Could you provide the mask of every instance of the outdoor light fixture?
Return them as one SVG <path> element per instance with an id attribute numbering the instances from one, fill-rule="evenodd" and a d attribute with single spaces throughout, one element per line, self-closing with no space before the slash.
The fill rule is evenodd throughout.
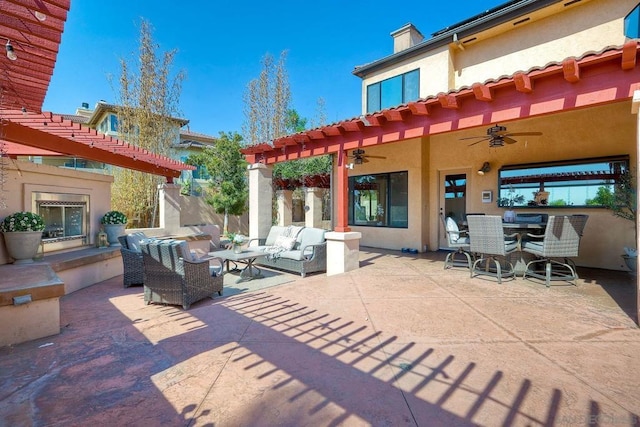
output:
<path id="1" fill-rule="evenodd" d="M 42 22 L 45 21 L 47 17 L 46 14 L 43 13 L 39 11 L 34 11 L 34 15 L 38 20 Z"/>
<path id="2" fill-rule="evenodd" d="M 12 45 L 11 44 L 9 40 L 8 39 L 5 47 L 6 49 L 6 54 L 7 58 L 13 61 L 17 60 L 17 56 Z"/>
<path id="3" fill-rule="evenodd" d="M 491 170 L 489 162 L 484 162 L 482 166 L 477 172 L 479 175 L 483 175 Z"/>

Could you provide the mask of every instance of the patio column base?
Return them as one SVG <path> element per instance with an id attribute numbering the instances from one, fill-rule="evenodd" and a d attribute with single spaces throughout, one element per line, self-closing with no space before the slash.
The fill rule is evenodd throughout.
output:
<path id="1" fill-rule="evenodd" d="M 359 244 L 361 237 L 361 232 L 328 232 L 324 235 L 327 241 L 327 276 L 336 275 L 360 268 L 359 267 Z"/>

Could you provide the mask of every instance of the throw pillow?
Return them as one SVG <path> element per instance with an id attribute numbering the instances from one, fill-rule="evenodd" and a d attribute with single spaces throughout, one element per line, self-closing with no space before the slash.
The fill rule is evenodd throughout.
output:
<path id="1" fill-rule="evenodd" d="M 274 242 L 274 246 L 281 248 L 284 250 L 292 250 L 296 243 L 296 238 L 292 237 L 278 236 Z"/>

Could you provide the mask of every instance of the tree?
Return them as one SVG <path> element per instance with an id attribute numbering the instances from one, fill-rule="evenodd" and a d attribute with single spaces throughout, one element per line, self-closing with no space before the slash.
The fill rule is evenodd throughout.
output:
<path id="1" fill-rule="evenodd" d="M 121 69 L 119 81 L 119 99 L 117 108 L 118 128 L 119 137 L 134 145 L 162 155 L 170 155 L 171 146 L 176 140 L 181 123 L 174 118 L 178 113 L 178 104 L 184 73 L 180 71 L 174 75 L 170 72 L 176 52 L 175 50 L 163 53 L 160 58 L 155 54 L 159 46 L 153 41 L 151 25 L 142 19 L 140 29 L 139 47 L 136 61 L 133 65 L 124 59 L 120 60 Z M 112 207 L 125 213 L 134 227 L 152 227 L 156 225 L 156 217 L 158 202 L 158 185 L 163 183 L 163 178 L 158 176 L 122 168 L 115 168 L 112 192 Z"/>
<path id="2" fill-rule="evenodd" d="M 247 210 L 248 192 L 248 187 L 246 173 L 246 163 L 240 151 L 242 138 L 238 133 L 228 133 L 221 132 L 220 137 L 213 146 L 206 147 L 202 153 L 191 155 L 186 162 L 193 165 L 204 165 L 211 177 L 209 181 L 210 195 L 206 197 L 207 203 L 211 205 L 217 213 L 224 214 L 223 227 L 223 233 L 228 235 L 228 215 L 241 215 Z"/>
<path id="3" fill-rule="evenodd" d="M 273 176 L 279 178 L 288 178 L 297 179 L 306 176 L 316 175 L 330 172 L 331 168 L 331 157 L 327 155 L 303 159 L 299 159 L 278 163 L 274 165 Z M 286 124 L 287 133 L 290 134 L 301 132 L 307 128 L 307 118 L 301 118 L 295 109 L 290 109 L 287 111 Z"/>
<path id="4" fill-rule="evenodd" d="M 252 145 L 263 142 L 273 140 L 286 134 L 287 130 L 287 123 L 290 116 L 290 87 L 285 66 L 287 51 L 282 51 L 279 60 L 276 64 L 272 55 L 266 54 L 262 60 L 262 70 L 259 77 L 250 81 L 244 95 L 244 108 L 245 122 L 243 126 L 243 133 L 244 139 L 248 145 Z"/>

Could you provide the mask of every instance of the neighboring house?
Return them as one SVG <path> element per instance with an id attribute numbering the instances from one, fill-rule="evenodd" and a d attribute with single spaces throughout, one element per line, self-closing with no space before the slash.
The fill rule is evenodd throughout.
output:
<path id="1" fill-rule="evenodd" d="M 82 103 L 81 107 L 77 108 L 75 114 L 63 114 L 62 117 L 71 121 L 96 130 L 102 134 L 116 138 L 120 137 L 118 130 L 117 106 L 101 100 L 91 109 L 88 103 Z M 205 147 L 214 144 L 216 139 L 211 136 L 190 131 L 181 128 L 188 125 L 188 120 L 174 117 L 175 129 L 175 142 L 171 144 L 171 149 L 167 156 L 184 163 L 190 154 L 200 151 Z M 75 169 L 90 170 L 94 172 L 110 173 L 110 167 L 106 164 L 75 157 L 57 156 L 31 156 L 29 160 L 39 163 Z M 185 170 L 175 182 L 179 184 L 188 185 L 193 189 L 199 188 L 209 177 L 204 167 L 198 167 L 195 171 Z M 191 191 L 190 195 L 199 195 L 199 191 Z M 192 178 L 196 180 L 196 186 L 191 185 Z"/>
<path id="2" fill-rule="evenodd" d="M 217 139 L 211 136 L 182 129 L 179 134 L 180 139 L 178 143 L 172 145 L 173 153 L 174 158 L 182 162 L 186 162 L 190 155 L 199 153 L 207 147 L 213 146 Z M 190 171 L 185 171 L 181 176 L 180 181 L 183 185 L 183 194 L 188 194 L 194 196 L 198 196 L 202 195 L 202 187 L 211 178 L 205 166 L 201 165 L 196 170 Z"/>
<path id="3" fill-rule="evenodd" d="M 452 215 L 461 223 L 468 212 L 502 215 L 506 209 L 497 203 L 512 190 L 525 197 L 516 212 L 559 214 L 586 213 L 590 215 L 577 261 L 578 265 L 623 270 L 622 247 L 635 245 L 633 223 L 615 218 L 606 208 L 589 204 L 599 186 L 611 187 L 619 173 L 637 165 L 637 115 L 632 113 L 633 91 L 640 91 L 640 74 L 638 66 L 638 0 L 514 0 L 424 37 L 411 23 L 393 32 L 393 54 L 355 68 L 353 73 L 362 79 L 362 116 L 243 149 L 249 163 L 266 164 L 319 154 L 334 154 L 335 231 L 362 233 L 360 245 L 392 249 L 415 248 L 421 251 L 447 247 L 439 214 Z M 257 185 L 250 188 L 254 197 Z"/>
<path id="4" fill-rule="evenodd" d="M 205 147 L 214 144 L 216 139 L 211 136 L 182 129 L 183 127 L 188 125 L 189 120 L 180 118 L 172 118 L 175 125 L 173 132 L 175 137 L 173 142 L 170 147 L 169 157 L 184 163 L 191 154 L 200 151 Z M 103 134 L 116 137 L 118 136 L 118 127 L 117 106 L 103 101 L 99 101 L 93 110 L 88 109 L 88 104 L 83 103 L 81 108 L 77 108 L 76 115 L 70 120 L 85 120 L 85 124 Z M 187 170 L 183 171 L 180 178 L 175 182 L 178 184 L 190 184 L 192 179 L 195 179 L 198 187 L 209 178 L 205 168 L 199 166 L 195 171 Z M 190 195 L 196 195 L 193 191 Z"/>

